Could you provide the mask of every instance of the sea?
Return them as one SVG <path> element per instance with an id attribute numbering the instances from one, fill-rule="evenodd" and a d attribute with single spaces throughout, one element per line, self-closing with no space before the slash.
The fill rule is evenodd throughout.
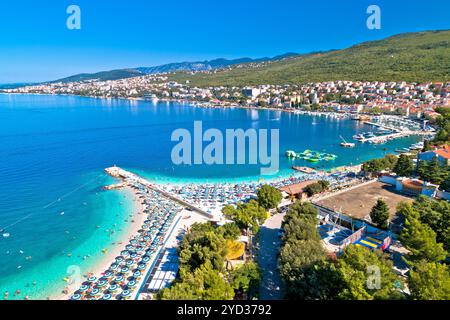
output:
<path id="1" fill-rule="evenodd" d="M 203 108 L 184 103 L 92 98 L 71 96 L 41 95 L 18 95 L 0 94 L 0 300 L 4 298 L 5 291 L 9 293 L 9 299 L 46 299 L 60 292 L 67 284 L 67 277 L 77 269 L 84 273 L 102 261 L 105 251 L 122 239 L 128 228 L 134 208 L 132 195 L 120 190 L 104 191 L 102 187 L 115 181 L 104 173 L 105 168 L 115 165 L 140 174 L 157 183 L 197 183 L 240 182 L 287 177 L 293 173 L 292 166 L 310 166 L 323 170 L 355 164 L 390 153 L 419 141 L 418 137 L 403 138 L 380 145 L 358 143 L 355 148 L 340 147 L 341 137 L 352 142 L 352 135 L 376 129 L 356 121 L 320 116 L 298 115 L 288 112 L 234 108 Z M 172 159 L 172 150 L 178 142 L 171 139 L 175 130 L 184 129 L 194 135 L 194 121 L 201 121 L 203 130 L 216 129 L 225 135 L 226 129 L 279 129 L 279 170 L 271 175 L 261 176 L 261 164 L 210 165 L 205 163 L 176 165 Z M 336 160 L 313 163 L 302 160 L 291 160 L 283 156 L 288 149 L 301 152 L 307 149 L 337 155 Z"/>

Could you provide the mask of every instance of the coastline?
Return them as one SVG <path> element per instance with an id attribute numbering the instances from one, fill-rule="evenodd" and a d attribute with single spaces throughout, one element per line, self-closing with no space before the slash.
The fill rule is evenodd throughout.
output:
<path id="1" fill-rule="evenodd" d="M 82 273 L 80 283 L 75 283 L 70 286 L 67 294 L 60 292 L 50 296 L 50 300 L 68 300 L 73 293 L 78 289 L 82 282 L 86 280 L 87 273 L 92 274 L 99 278 L 105 270 L 107 270 L 116 257 L 120 255 L 121 252 L 129 239 L 136 235 L 138 230 L 141 228 L 147 216 L 144 213 L 144 206 L 135 191 L 131 187 L 127 186 L 120 191 L 128 193 L 132 196 L 133 205 L 132 212 L 130 212 L 128 216 L 132 216 L 132 221 L 128 221 L 126 224 L 124 234 L 116 241 L 110 244 L 110 245 L 107 249 L 108 251 L 101 256 L 89 269 Z"/>

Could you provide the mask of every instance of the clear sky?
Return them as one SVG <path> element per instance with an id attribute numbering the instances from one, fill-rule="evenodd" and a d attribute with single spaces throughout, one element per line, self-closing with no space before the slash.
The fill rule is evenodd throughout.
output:
<path id="1" fill-rule="evenodd" d="M 450 0 L 284 0 L 130 0 L 2 0 L 0 6 L 0 83 L 26 82 L 51 80 L 83 72 L 93 72 L 127 67 L 150 66 L 171 62 L 192 61 L 222 57 L 227 58 L 272 56 L 288 52 L 301 53 L 322 50 L 344 48 L 360 42 L 384 38 L 397 33 L 437 29 L 450 29 Z M 369 30 L 366 26 L 366 8 L 372 4 L 377 4 L 381 9 L 382 26 L 380 30 Z M 66 8 L 73 3 L 81 8 L 81 30 L 69 30 L 66 26 Z"/>

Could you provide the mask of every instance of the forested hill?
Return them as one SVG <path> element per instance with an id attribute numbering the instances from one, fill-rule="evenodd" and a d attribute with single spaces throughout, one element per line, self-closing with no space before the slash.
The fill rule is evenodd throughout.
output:
<path id="1" fill-rule="evenodd" d="M 450 30 L 442 30 L 400 34 L 381 40 L 362 43 L 343 50 L 335 50 L 323 53 L 315 53 L 307 55 L 301 55 L 263 65 L 256 68 L 251 65 L 242 65 L 229 69 L 206 73 L 197 73 L 193 75 L 185 72 L 174 73 L 172 79 L 183 83 L 188 79 L 192 85 L 201 86 L 234 85 L 279 84 L 342 80 L 385 81 L 404 81 L 413 82 L 436 81 L 450 81 Z"/>

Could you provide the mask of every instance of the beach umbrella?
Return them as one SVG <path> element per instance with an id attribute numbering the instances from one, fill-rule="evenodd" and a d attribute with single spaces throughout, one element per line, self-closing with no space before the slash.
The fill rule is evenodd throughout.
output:
<path id="1" fill-rule="evenodd" d="M 118 264 L 114 263 L 112 265 L 111 263 L 110 269 L 113 270 L 117 270 L 118 266 Z"/>
<path id="2" fill-rule="evenodd" d="M 146 265 L 142 263 L 138 265 L 138 269 L 141 270 L 145 270 L 146 266 Z"/>
<path id="3" fill-rule="evenodd" d="M 140 270 L 136 270 L 133 274 L 134 277 L 137 278 L 141 277 L 141 271 Z"/>
<path id="4" fill-rule="evenodd" d="M 117 275 L 119 276 L 116 276 L 114 280 L 117 282 L 122 282 L 124 279 L 125 278 L 121 275 Z"/>
<path id="5" fill-rule="evenodd" d="M 129 272 L 129 268 L 127 267 L 123 267 L 121 270 L 122 273 L 127 274 L 125 273 Z"/>
<path id="6" fill-rule="evenodd" d="M 89 286 L 87 285 L 82 285 L 79 290 L 81 292 L 86 292 L 89 288 Z"/>
<path id="7" fill-rule="evenodd" d="M 97 284 L 97 286 L 101 288 L 102 287 L 106 286 L 107 282 L 108 284 L 107 280 L 101 279 L 103 280 L 100 280 Z"/>
<path id="8" fill-rule="evenodd" d="M 110 270 L 109 270 L 105 272 L 104 277 L 109 278 L 113 276 L 115 274 Z"/>
<path id="9" fill-rule="evenodd" d="M 148 256 L 144 256 L 144 258 L 142 260 L 143 263 L 147 263 L 151 260 L 150 259 Z"/>
<path id="10" fill-rule="evenodd" d="M 136 280 L 130 280 L 127 285 L 127 287 L 130 287 L 131 288 L 135 287 L 137 283 Z"/>
<path id="11" fill-rule="evenodd" d="M 118 256 L 117 258 L 116 256 L 116 261 L 119 262 L 119 263 L 124 261 L 124 257 L 120 256 Z"/>
<path id="12" fill-rule="evenodd" d="M 121 294 L 122 297 L 126 299 L 131 297 L 131 292 L 128 290 L 124 290 Z"/>
<path id="13" fill-rule="evenodd" d="M 90 282 L 91 283 L 96 281 L 98 279 L 94 276 L 92 276 L 88 278 L 88 282 Z"/>
<path id="14" fill-rule="evenodd" d="M 112 297 L 112 295 L 110 294 L 105 294 L 102 298 L 102 300 L 110 300 Z"/>
<path id="15" fill-rule="evenodd" d="M 116 284 L 114 284 L 110 286 L 109 289 L 110 292 L 116 292 L 118 290 L 119 286 Z"/>
<path id="16" fill-rule="evenodd" d="M 132 266 L 134 263 L 134 261 L 130 259 L 128 261 L 127 259 L 126 265 L 128 266 Z M 124 269 L 123 267 L 122 271 Z"/>
<path id="17" fill-rule="evenodd" d="M 81 300 L 82 297 L 81 294 L 74 294 L 71 298 L 71 300 L 78 300 L 76 301 Z"/>
<path id="18" fill-rule="evenodd" d="M 96 297 L 99 293 L 100 295 L 100 290 L 96 288 L 94 289 L 90 292 L 90 294 L 92 297 Z"/>
<path id="19" fill-rule="evenodd" d="M 127 256 L 130 255 L 130 252 L 127 250 L 125 250 L 121 252 L 122 257 L 123 256 Z"/>

